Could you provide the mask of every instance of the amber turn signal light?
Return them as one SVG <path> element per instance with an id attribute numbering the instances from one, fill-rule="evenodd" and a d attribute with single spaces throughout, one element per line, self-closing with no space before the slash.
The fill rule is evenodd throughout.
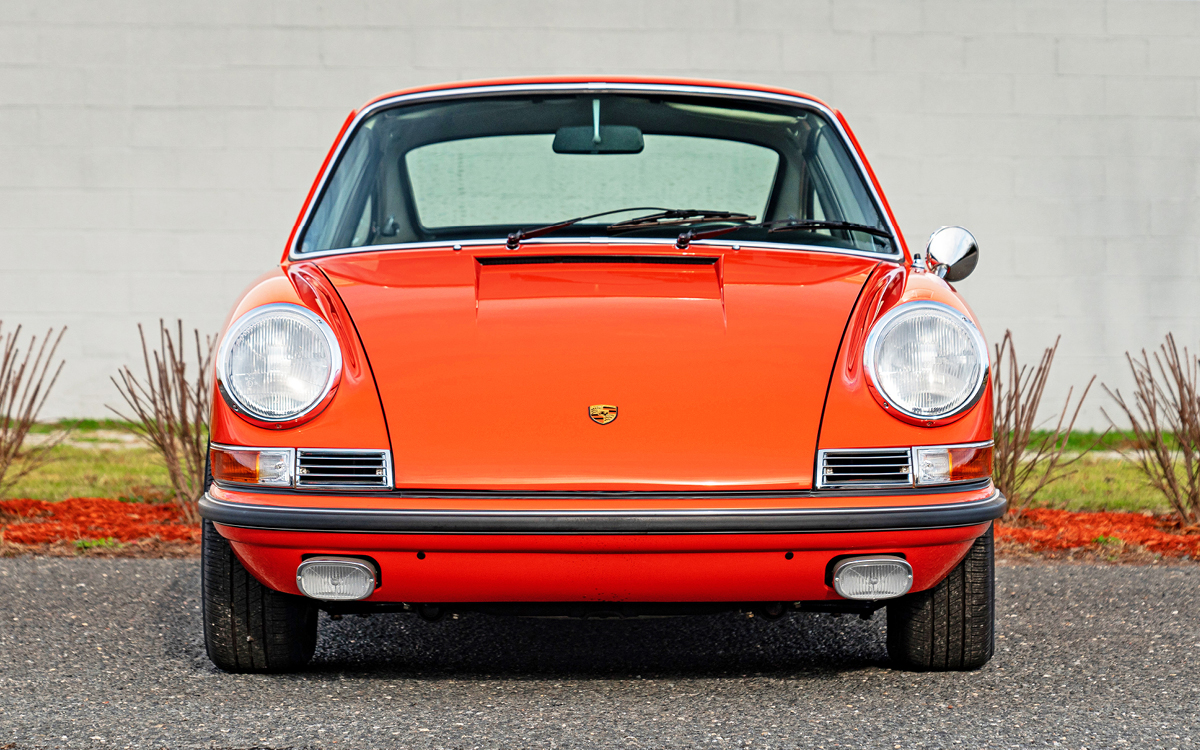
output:
<path id="1" fill-rule="evenodd" d="M 210 450 L 210 466 L 214 480 L 221 483 L 246 484 L 272 486 L 291 486 L 294 460 L 291 448 L 267 448 L 261 449 L 218 446 L 214 445 Z"/>
<path id="2" fill-rule="evenodd" d="M 916 476 L 918 485 L 928 485 L 972 481 L 988 478 L 992 475 L 993 463 L 993 445 L 958 446 L 920 447 L 915 449 Z"/>

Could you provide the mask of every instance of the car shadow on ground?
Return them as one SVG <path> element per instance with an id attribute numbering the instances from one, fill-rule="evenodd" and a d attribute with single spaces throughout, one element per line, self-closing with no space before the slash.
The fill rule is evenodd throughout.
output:
<path id="1" fill-rule="evenodd" d="M 688 677 L 737 676 L 752 674 L 787 675 L 889 666 L 885 648 L 884 613 L 879 611 L 869 622 L 857 617 L 795 612 L 774 620 L 738 613 L 680 617 L 584 620 L 492 616 L 472 613 L 430 622 L 408 614 L 373 615 L 367 619 L 349 615 L 337 622 L 322 614 L 317 652 L 307 671 L 383 676 L 540 676 L 573 677 L 644 675 Z"/>

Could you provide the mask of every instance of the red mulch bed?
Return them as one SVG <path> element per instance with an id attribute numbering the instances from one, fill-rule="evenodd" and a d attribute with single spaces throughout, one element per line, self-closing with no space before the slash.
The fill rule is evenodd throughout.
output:
<path id="1" fill-rule="evenodd" d="M 58 502 L 24 499 L 0 501 L 0 554 L 27 554 L 163 557 L 193 556 L 198 553 L 200 526 L 185 522 L 178 508 L 172 503 L 125 502 L 100 498 L 74 498 Z M 1139 563 L 1157 560 L 1200 560 L 1200 527 L 1184 528 L 1174 517 L 1112 512 L 1086 513 L 1046 509 L 1028 509 L 1020 519 L 1008 519 L 996 525 L 996 539 L 1002 556 L 1016 558 L 1068 559 Z M 93 546 L 76 542 L 111 539 L 117 544 Z"/>
<path id="2" fill-rule="evenodd" d="M 1094 552 L 1106 558 L 1152 557 L 1200 559 L 1200 528 L 1182 526 L 1175 516 L 1157 516 L 1140 513 L 1116 512 L 1075 512 L 1051 509 L 1030 509 L 1025 511 L 1020 519 L 1002 521 L 996 525 L 996 539 L 1002 546 L 1015 545 L 1048 557 L 1060 557 L 1061 553 Z"/>
<path id="3" fill-rule="evenodd" d="M 101 546 L 87 551 L 111 554 L 127 546 L 132 553 L 144 553 L 148 550 L 197 545 L 200 540 L 200 526 L 185 522 L 177 505 L 165 503 L 126 502 L 101 498 L 71 498 L 58 503 L 27 499 L 0 501 L 0 539 L 5 553 L 30 551 L 54 554 L 58 550 L 79 550 L 78 542 L 112 539 L 115 544 Z"/>

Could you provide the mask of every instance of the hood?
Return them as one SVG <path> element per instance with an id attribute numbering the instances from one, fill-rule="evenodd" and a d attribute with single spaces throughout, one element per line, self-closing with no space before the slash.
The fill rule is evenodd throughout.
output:
<path id="1" fill-rule="evenodd" d="M 361 338 L 379 389 L 393 449 L 397 487 L 490 490 L 757 490 L 811 488 L 816 443 L 828 382 L 847 319 L 875 261 L 826 253 L 695 247 L 696 253 L 664 255 L 662 245 L 624 246 L 616 256 L 606 246 L 545 244 L 511 252 L 501 247 L 388 251 L 328 257 L 318 262 L 342 296 Z"/>

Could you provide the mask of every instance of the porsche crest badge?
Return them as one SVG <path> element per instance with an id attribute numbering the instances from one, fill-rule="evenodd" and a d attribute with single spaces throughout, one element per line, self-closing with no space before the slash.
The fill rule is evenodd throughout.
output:
<path id="1" fill-rule="evenodd" d="M 615 420 L 618 414 L 618 410 L 617 406 L 600 404 L 590 406 L 588 411 L 590 419 L 598 424 L 605 425 L 610 423 Z"/>

